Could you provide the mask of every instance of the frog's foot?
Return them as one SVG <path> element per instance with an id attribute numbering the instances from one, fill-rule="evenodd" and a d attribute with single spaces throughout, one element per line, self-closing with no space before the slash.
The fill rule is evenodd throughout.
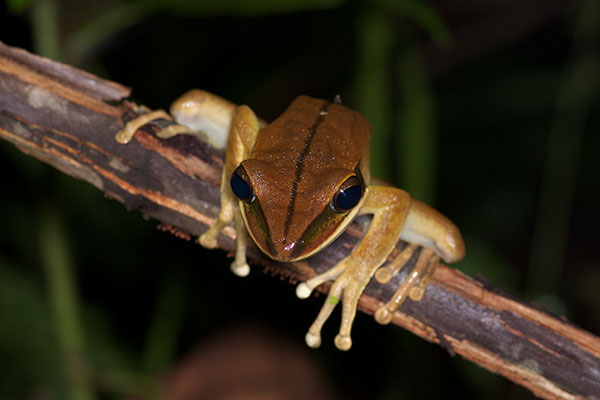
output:
<path id="1" fill-rule="evenodd" d="M 170 125 L 164 128 L 158 132 L 157 131 L 156 136 L 162 139 L 167 139 L 177 135 L 186 133 L 193 134 L 193 133 L 189 127 L 182 125 L 177 124 L 173 125 Z"/>
<path id="2" fill-rule="evenodd" d="M 208 230 L 204 233 L 198 237 L 197 242 L 202 246 L 209 249 L 213 249 L 218 247 L 217 239 L 222 229 L 232 221 L 221 220 L 221 218 L 217 218 L 210 226 Z"/>
<path id="3" fill-rule="evenodd" d="M 296 289 L 296 296 L 302 299 L 308 298 L 314 289 L 324 283 L 335 279 L 342 273 L 347 266 L 346 260 L 342 260 L 342 261 L 327 271 L 308 280 L 299 284 Z"/>
<path id="4" fill-rule="evenodd" d="M 240 277 L 248 276 L 250 272 L 250 268 L 247 262 L 246 255 L 247 248 L 248 234 L 243 222 L 240 211 L 235 214 L 236 236 L 236 249 L 235 258 L 230 267 L 231 271 L 236 275 Z"/>
<path id="5" fill-rule="evenodd" d="M 239 211 L 232 211 L 231 207 L 222 207 L 218 217 L 212 223 L 207 231 L 198 237 L 197 242 L 205 248 L 213 249 L 218 247 L 217 238 L 224 227 L 230 224 L 235 217 L 236 245 L 235 258 L 230 267 L 232 272 L 237 276 L 244 277 L 248 275 L 250 270 L 246 257 L 246 253 L 248 237 L 241 215 Z"/>
<path id="6" fill-rule="evenodd" d="M 247 262 L 238 265 L 238 263 L 234 261 L 230 266 L 231 271 L 236 275 L 239 277 L 244 277 L 248 276 L 250 272 L 250 268 Z"/>
<path id="7" fill-rule="evenodd" d="M 401 251 L 391 262 L 384 266 L 378 269 L 375 275 L 375 278 L 379 283 L 384 284 L 390 281 L 395 274 L 399 272 L 402 267 L 409 261 L 418 245 L 410 243 L 408 243 Z"/>
<path id="8" fill-rule="evenodd" d="M 125 144 L 129 143 L 138 129 L 150 122 L 157 119 L 164 119 L 171 120 L 170 115 L 163 110 L 156 110 L 145 114 L 143 114 L 128 122 L 123 129 L 122 129 L 115 135 L 115 139 L 118 143 Z"/>
<path id="9" fill-rule="evenodd" d="M 250 268 L 246 260 L 246 245 L 247 241 L 246 238 L 238 238 L 236 241 L 236 251 L 235 260 L 231 263 L 230 268 L 233 273 L 238 276 L 243 277 L 247 276 L 250 272 Z M 213 249 L 218 247 L 217 238 L 224 226 L 228 225 L 229 222 L 217 219 L 209 228 L 205 233 L 198 237 L 197 242 L 205 248 Z M 241 236 L 243 234 L 237 233 Z"/>
<path id="10" fill-rule="evenodd" d="M 320 346 L 321 342 L 321 336 L 320 334 L 322 327 L 333 311 L 338 302 L 342 301 L 342 320 L 339 332 L 335 339 L 335 344 L 338 349 L 343 350 L 349 350 L 353 344 L 350 336 L 352 324 L 356 314 L 356 308 L 360 297 L 371 277 L 366 269 L 357 262 L 352 262 L 353 260 L 344 259 L 341 263 L 334 267 L 334 269 L 340 268 L 345 269 L 337 278 L 331 287 L 328 296 L 317 317 L 311 326 L 305 338 L 308 346 L 315 348 Z M 327 275 L 325 280 L 330 280 L 332 274 L 328 274 L 329 271 L 322 275 Z M 306 282 L 315 282 L 321 275 Z"/>
<path id="11" fill-rule="evenodd" d="M 392 319 L 394 313 L 406 299 L 407 295 L 414 301 L 419 301 L 423 296 L 428 282 L 435 269 L 439 263 L 439 258 L 430 248 L 423 248 L 413 269 L 406 278 L 400 285 L 392 298 L 383 306 L 376 311 L 375 316 L 376 321 L 381 324 L 388 324 Z"/>

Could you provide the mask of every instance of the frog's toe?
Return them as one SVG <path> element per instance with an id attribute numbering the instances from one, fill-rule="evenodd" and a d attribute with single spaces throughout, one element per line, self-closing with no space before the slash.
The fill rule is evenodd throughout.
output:
<path id="1" fill-rule="evenodd" d="M 197 242 L 201 245 L 206 248 L 213 249 L 217 247 L 217 237 L 213 235 L 212 235 L 207 232 L 198 237 Z"/>
<path id="2" fill-rule="evenodd" d="M 247 263 L 239 264 L 235 262 L 233 262 L 230 267 L 231 271 L 236 275 L 240 277 L 244 277 L 248 276 L 250 272 L 250 268 L 248 264 Z"/>
<path id="3" fill-rule="evenodd" d="M 298 298 L 303 299 L 308 298 L 310 295 L 312 291 L 310 287 L 304 282 L 301 282 L 296 288 L 296 294 Z"/>
<path id="4" fill-rule="evenodd" d="M 334 343 L 335 342 L 336 347 L 340 350 L 346 351 L 350 349 L 352 345 L 352 341 L 349 335 L 345 335 L 339 334 L 335 337 Z"/>
<path id="5" fill-rule="evenodd" d="M 394 273 L 391 269 L 387 268 L 381 268 L 376 272 L 375 277 L 378 283 L 384 284 L 388 282 L 392 279 Z"/>
<path id="6" fill-rule="evenodd" d="M 172 118 L 163 110 L 156 110 L 148 113 L 139 115 L 134 119 L 128 122 L 123 129 L 118 132 L 115 136 L 115 139 L 118 143 L 125 144 L 129 143 L 138 129 L 148 123 L 156 119 L 166 119 L 170 120 Z"/>
<path id="7" fill-rule="evenodd" d="M 115 136 L 115 141 L 121 144 L 126 144 L 130 142 L 135 132 L 134 130 L 132 133 L 131 129 L 127 129 L 127 127 L 118 132 Z"/>
<path id="8" fill-rule="evenodd" d="M 380 308 L 375 312 L 375 320 L 380 324 L 385 325 L 390 323 L 392 319 L 393 315 L 393 313 L 386 307 L 384 306 Z"/>
<path id="9" fill-rule="evenodd" d="M 309 347 L 314 348 L 318 348 L 321 344 L 321 339 L 320 334 L 316 334 L 309 331 L 306 335 L 305 338 L 306 343 Z"/>
<path id="10" fill-rule="evenodd" d="M 177 125 L 169 125 L 168 127 L 161 129 L 158 133 L 157 131 L 156 136 L 162 139 L 166 139 L 170 138 L 179 134 L 187 133 L 191 133 L 191 129 L 185 126 L 176 124 Z"/>
<path id="11" fill-rule="evenodd" d="M 411 288 L 409 292 L 409 296 L 412 300 L 416 302 L 421 300 L 424 294 L 425 290 L 425 288 L 419 285 L 416 286 Z"/>

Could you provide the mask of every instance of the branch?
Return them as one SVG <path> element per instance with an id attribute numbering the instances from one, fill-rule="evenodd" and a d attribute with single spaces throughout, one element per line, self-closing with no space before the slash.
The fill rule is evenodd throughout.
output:
<path id="1" fill-rule="evenodd" d="M 159 123 L 148 125 L 138 132 L 129 145 L 115 143 L 114 136 L 126 121 L 135 117 L 138 106 L 125 100 L 131 92 L 123 86 L 0 43 L 0 136 L 24 152 L 97 187 L 129 208 L 137 210 L 162 222 L 179 236 L 190 238 L 202 233 L 217 213 L 223 153 L 188 135 L 180 135 L 164 141 L 153 136 Z M 600 338 L 538 308 L 510 296 L 484 282 L 475 280 L 442 264 L 435 272 L 422 300 L 418 302 L 406 301 L 394 315 L 393 323 L 407 329 L 428 341 L 440 344 L 452 354 L 456 353 L 531 390 L 535 394 L 546 399 L 600 398 Z M 362 233 L 358 227 L 352 226 L 335 243 L 306 262 L 278 263 L 266 258 L 253 246 L 248 252 L 253 263 L 263 265 L 293 282 L 303 280 L 330 267 L 350 252 Z M 394 293 L 399 283 L 397 277 L 385 286 L 371 281 L 360 301 L 359 309 L 370 315 Z M 219 241 L 220 248 L 234 250 L 233 229 L 226 229 Z"/>

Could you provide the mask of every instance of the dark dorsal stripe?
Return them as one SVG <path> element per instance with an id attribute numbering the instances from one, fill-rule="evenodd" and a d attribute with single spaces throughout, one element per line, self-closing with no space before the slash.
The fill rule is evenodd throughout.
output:
<path id="1" fill-rule="evenodd" d="M 304 142 L 304 146 L 297 162 L 294 181 L 292 187 L 290 204 L 289 204 L 286 217 L 284 235 L 287 238 L 291 224 L 292 215 L 293 215 L 296 203 L 297 194 L 299 181 L 303 172 L 305 159 L 309 152 L 313 140 L 319 126 L 323 121 L 329 107 L 331 103 L 326 103 L 321 109 L 317 118 L 309 130 L 309 134 Z"/>

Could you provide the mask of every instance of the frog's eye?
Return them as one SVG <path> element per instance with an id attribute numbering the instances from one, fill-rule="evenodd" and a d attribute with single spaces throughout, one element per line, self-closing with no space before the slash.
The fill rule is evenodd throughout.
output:
<path id="1" fill-rule="evenodd" d="M 332 198 L 330 204 L 331 208 L 336 212 L 341 213 L 346 212 L 355 207 L 360 202 L 363 192 L 363 187 L 358 177 L 352 176 L 342 183 Z"/>
<path id="2" fill-rule="evenodd" d="M 244 168 L 240 165 L 233 173 L 231 177 L 230 182 L 231 189 L 235 196 L 241 200 L 247 202 L 252 202 L 255 198 L 254 192 L 252 186 Z"/>

